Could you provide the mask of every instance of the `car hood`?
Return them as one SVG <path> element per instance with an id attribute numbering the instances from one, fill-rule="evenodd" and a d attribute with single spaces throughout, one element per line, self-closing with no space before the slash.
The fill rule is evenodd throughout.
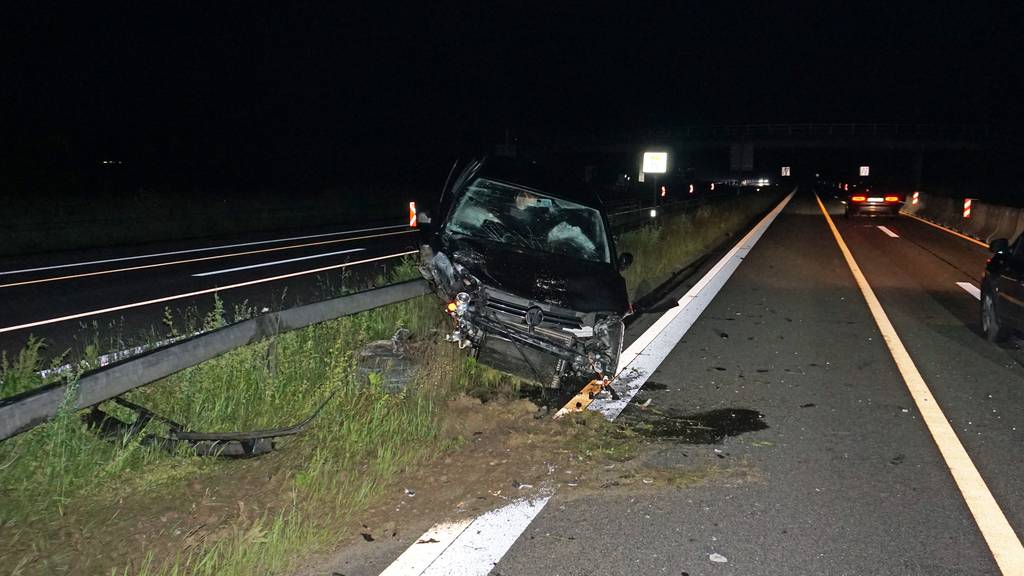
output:
<path id="1" fill-rule="evenodd" d="M 484 284 L 521 297 L 540 302 L 545 302 L 580 312 L 607 312 L 626 313 L 628 302 L 624 280 L 615 267 L 607 263 L 594 262 L 539 252 L 522 252 L 508 249 L 496 244 L 460 239 L 449 239 L 444 250 L 452 260 L 462 266 Z"/>

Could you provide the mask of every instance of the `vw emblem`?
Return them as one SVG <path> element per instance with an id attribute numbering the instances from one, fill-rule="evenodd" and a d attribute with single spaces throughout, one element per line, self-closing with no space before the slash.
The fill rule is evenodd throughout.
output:
<path id="1" fill-rule="evenodd" d="M 544 317 L 543 311 L 538 307 L 534 306 L 527 309 L 525 313 L 525 320 L 527 325 L 532 327 L 540 325 Z"/>

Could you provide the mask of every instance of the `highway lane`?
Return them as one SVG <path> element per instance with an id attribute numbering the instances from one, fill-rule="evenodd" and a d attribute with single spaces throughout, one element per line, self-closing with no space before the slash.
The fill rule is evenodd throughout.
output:
<path id="1" fill-rule="evenodd" d="M 669 439 L 660 440 L 656 459 L 663 468 L 683 473 L 713 467 L 712 478 L 689 488 L 579 494 L 562 487 L 495 568 L 493 574 L 931 574 L 994 574 L 1000 572 L 974 518 L 916 407 L 814 199 L 803 195 L 787 208 L 651 380 L 661 385 L 640 393 L 635 402 L 652 401 L 645 410 L 632 403 L 620 419 L 638 424 L 655 424 L 666 415 L 688 417 L 716 409 L 751 409 L 761 414 L 768 428 L 728 437 L 718 445 L 692 445 Z M 1024 412 L 1024 375 L 1015 346 L 993 347 L 979 336 L 976 299 L 955 283 L 976 281 L 987 255 L 981 248 L 905 217 L 889 221 L 837 219 L 837 225 L 896 329 L 1018 538 L 1024 525 L 1024 493 L 1019 476 L 1019 449 Z M 728 562 L 712 562 L 711 554 L 722 554 Z M 565 546 L 568 538 L 586 545 Z"/>
<path id="2" fill-rule="evenodd" d="M 668 415 L 686 416 L 718 409 L 750 409 L 763 415 L 768 428 L 727 438 L 720 445 L 692 445 L 663 439 L 658 455 L 659 464 L 668 470 L 697 471 L 710 465 L 717 473 L 707 482 L 692 488 L 577 497 L 559 493 L 494 570 L 501 574 L 620 574 L 625 573 L 762 574 L 993 574 L 998 569 L 912 400 L 813 198 L 801 195 L 779 218 L 652 379 L 668 389 L 640 394 L 637 401 L 652 400 L 646 411 L 633 404 L 623 413 L 622 422 L 657 423 L 650 407 Z M 859 221 L 851 222 L 869 236 L 849 241 L 858 258 L 873 242 L 898 241 Z M 865 266 L 883 301 L 889 271 Z M 588 545 L 569 552 L 544 533 L 576 538 Z M 935 335 L 907 334 L 907 340 L 930 339 L 917 345 L 929 346 Z M 900 270 L 916 271 L 918 259 L 900 262 Z M 727 563 L 710 562 L 711 553 L 727 557 Z M 1016 498 L 1000 503 L 1015 508 L 1021 503 Z M 985 478 L 998 472 L 982 467 Z"/>
<path id="3" fill-rule="evenodd" d="M 69 348 L 78 352 L 95 337 L 100 343 L 101 352 L 112 352 L 168 332 L 162 322 L 165 306 L 175 312 L 179 330 L 184 329 L 186 312 L 199 317 L 213 308 L 212 292 L 132 308 L 137 303 L 222 288 L 218 293 L 230 314 L 237 305 L 275 309 L 320 300 L 341 290 L 370 282 L 399 260 L 386 257 L 416 248 L 418 232 L 403 225 L 383 225 L 342 230 L 319 230 L 275 236 L 228 238 L 215 243 L 202 242 L 105 250 L 31 260 L 6 261 L 0 271 L 0 348 L 10 355 L 19 350 L 30 334 L 47 339 L 49 354 L 58 354 Z M 300 274 L 318 268 L 334 268 L 317 274 Z M 118 310 L 95 315 L 89 312 L 128 306 Z M 56 321 L 52 320 L 86 313 L 84 317 Z M 229 289 L 223 288 L 246 283 L 252 284 Z M 272 282 L 263 280 L 292 275 Z M 16 327 L 38 322 L 42 325 Z"/>

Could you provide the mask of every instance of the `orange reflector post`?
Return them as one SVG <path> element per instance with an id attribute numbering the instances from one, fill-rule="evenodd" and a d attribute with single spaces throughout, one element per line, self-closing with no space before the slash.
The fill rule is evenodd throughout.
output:
<path id="1" fill-rule="evenodd" d="M 866 196 L 858 196 L 860 195 L 851 197 L 851 201 L 856 202 L 863 202 L 866 200 Z"/>
<path id="2" fill-rule="evenodd" d="M 417 219 L 416 204 L 414 200 L 409 203 L 409 226 L 413 228 L 417 227 Z"/>
<path id="3" fill-rule="evenodd" d="M 966 198 L 963 205 L 963 218 L 967 219 L 971 217 L 972 199 Z"/>
<path id="4" fill-rule="evenodd" d="M 919 192 L 915 191 L 912 196 L 912 205 L 914 205 L 918 204 L 919 200 Z"/>

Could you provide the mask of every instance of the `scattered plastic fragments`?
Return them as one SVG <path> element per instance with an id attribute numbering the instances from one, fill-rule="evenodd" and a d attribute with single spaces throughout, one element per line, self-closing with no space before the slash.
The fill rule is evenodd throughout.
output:
<path id="1" fill-rule="evenodd" d="M 729 560 L 724 556 L 720 554 L 716 553 L 709 554 L 709 560 L 713 562 L 720 563 L 725 563 Z"/>

